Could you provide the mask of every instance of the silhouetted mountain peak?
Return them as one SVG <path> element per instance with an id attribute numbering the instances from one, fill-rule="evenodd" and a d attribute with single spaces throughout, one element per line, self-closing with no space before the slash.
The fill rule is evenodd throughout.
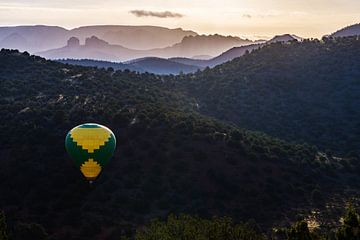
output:
<path id="1" fill-rule="evenodd" d="M 268 43 L 281 42 L 286 42 L 295 40 L 300 41 L 302 40 L 302 38 L 297 36 L 293 34 L 285 34 L 281 35 L 277 35 L 268 41 Z"/>
<path id="2" fill-rule="evenodd" d="M 360 35 L 360 23 L 352 25 L 351 25 L 341 29 L 330 35 L 330 36 L 335 37 L 355 36 Z"/>
<path id="3" fill-rule="evenodd" d="M 104 46 L 109 45 L 109 43 L 95 36 L 91 36 L 93 37 L 87 38 L 85 40 L 85 46 L 90 47 L 100 47 Z"/>
<path id="4" fill-rule="evenodd" d="M 75 37 L 71 37 L 67 42 L 67 46 L 70 47 L 79 47 L 80 45 L 80 41 L 79 39 Z"/>

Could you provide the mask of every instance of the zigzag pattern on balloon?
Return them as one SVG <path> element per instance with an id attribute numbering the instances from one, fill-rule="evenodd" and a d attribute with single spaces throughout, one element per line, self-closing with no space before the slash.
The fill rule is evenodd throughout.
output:
<path id="1" fill-rule="evenodd" d="M 101 128 L 74 128 L 71 132 L 70 134 L 73 141 L 77 143 L 77 145 L 82 147 L 82 149 L 87 150 L 89 154 L 90 153 L 94 153 L 95 150 L 99 149 L 106 144 L 110 137 L 110 132 L 105 129 Z"/>

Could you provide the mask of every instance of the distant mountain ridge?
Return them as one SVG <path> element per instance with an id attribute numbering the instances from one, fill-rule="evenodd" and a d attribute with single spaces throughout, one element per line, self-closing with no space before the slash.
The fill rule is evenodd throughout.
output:
<path id="1" fill-rule="evenodd" d="M 173 55 L 178 57 L 185 56 L 208 55 L 212 56 L 216 56 L 229 49 L 236 46 L 240 46 L 252 44 L 253 42 L 247 39 L 242 39 L 238 37 L 228 36 L 223 36 L 216 34 L 214 35 L 202 35 L 190 36 L 184 37 L 182 41 L 172 46 L 167 48 L 172 50 L 174 52 Z"/>
<path id="2" fill-rule="evenodd" d="M 267 43 L 282 42 L 294 41 L 294 40 L 298 41 L 302 41 L 304 39 L 296 35 L 292 34 L 284 34 L 282 35 L 277 35 L 275 36 L 271 39 L 267 41 Z"/>
<path id="3" fill-rule="evenodd" d="M 172 57 L 176 56 L 183 57 L 191 57 L 199 55 L 215 56 L 232 47 L 244 45 L 253 43 L 252 41 L 231 36 L 211 35 L 199 35 L 195 32 L 190 30 L 184 30 L 180 28 L 171 29 L 163 27 L 153 26 L 134 26 L 112 25 L 84 26 L 69 30 L 61 27 L 54 26 L 36 25 L 33 26 L 0 27 L 0 48 L 17 49 L 23 51 L 27 51 L 31 53 L 35 53 L 62 48 L 66 45 L 67 40 L 75 36 L 79 41 L 83 45 L 88 37 L 95 36 L 111 45 L 115 45 L 134 50 L 149 51 L 149 54 L 153 53 L 153 57 Z M 136 54 L 130 58 L 144 57 L 148 57 L 152 55 L 143 56 Z M 102 53 L 101 56 L 106 56 L 104 60 L 109 60 L 109 54 Z M 120 59 L 110 59 L 114 61 Z M 68 57 L 73 58 L 73 56 Z"/>
<path id="4" fill-rule="evenodd" d="M 360 23 L 352 25 L 351 25 L 341 29 L 335 32 L 330 35 L 332 37 L 340 37 L 351 36 L 355 36 L 360 35 Z"/>
<path id="5" fill-rule="evenodd" d="M 184 30 L 181 28 L 170 29 L 168 28 L 156 26 L 137 26 L 115 25 L 100 25 L 98 26 L 84 26 L 77 28 L 71 30 L 71 34 L 76 37 L 82 42 L 87 38 L 93 35 L 110 43 L 117 45 L 121 45 L 127 48 L 138 50 L 144 50 L 163 47 L 172 45 L 181 41 L 184 37 L 189 36 L 194 36 L 199 35 L 195 32 L 190 30 Z"/>
<path id="6" fill-rule="evenodd" d="M 187 73 L 194 72 L 200 69 L 200 70 L 206 67 L 213 67 L 241 56 L 248 52 L 261 47 L 267 44 L 297 40 L 302 38 L 287 34 L 276 36 L 267 42 L 242 46 L 232 48 L 216 57 L 206 60 L 181 57 L 160 58 L 158 57 L 142 57 L 129 60 L 122 63 L 115 67 L 112 65 L 116 63 L 111 62 L 113 56 L 109 56 L 110 62 L 93 60 L 90 65 L 88 65 L 90 60 L 84 60 L 80 58 L 77 62 L 73 59 L 62 61 L 60 62 L 71 63 L 75 63 L 76 65 L 104 67 L 112 67 L 119 70 L 127 69 L 142 72 L 149 72 L 159 74 L 179 74 L 180 72 Z M 93 36 L 92 38 L 86 40 L 86 45 L 90 45 L 94 47 L 103 47 L 109 44 Z M 69 39 L 67 51 L 78 51 L 84 48 L 77 43 L 80 41 L 73 39 Z M 62 57 L 66 59 L 71 52 L 65 52 Z M 104 57 L 104 55 L 92 55 L 94 59 Z M 112 48 L 114 49 L 121 50 L 119 46 Z M 48 51 L 48 57 L 52 57 L 51 53 Z M 123 48 L 123 56 L 126 54 Z M 114 52 L 108 51 L 108 55 Z M 87 58 L 84 53 L 83 58 Z"/>
<path id="7" fill-rule="evenodd" d="M 94 36 L 85 39 L 85 45 L 71 45 L 68 40 L 67 46 L 36 53 L 36 54 L 49 59 L 59 59 L 63 58 L 78 59 L 91 59 L 111 61 L 127 61 L 132 59 L 148 57 L 166 58 L 177 57 L 185 57 L 190 58 L 195 55 L 217 55 L 234 46 L 248 45 L 254 42 L 249 40 L 231 36 L 211 35 L 201 35 L 184 37 L 181 42 L 168 47 L 151 49 L 149 50 L 139 50 L 127 48 L 121 45 L 112 44 L 94 35 Z M 81 43 L 80 39 L 76 40 L 72 36 L 72 40 Z"/>
<path id="8" fill-rule="evenodd" d="M 112 68 L 116 71 L 117 70 L 125 70 L 127 69 L 131 71 L 142 72 L 143 70 L 135 67 L 130 64 L 127 64 L 119 62 L 114 62 L 97 60 L 87 59 L 60 59 L 56 61 L 59 62 L 66 64 L 82 66 L 88 67 L 107 68 Z"/>
<path id="9" fill-rule="evenodd" d="M 80 44 L 84 44 L 87 38 L 94 36 L 112 45 L 120 46 L 128 49 L 146 51 L 149 55 L 136 55 L 130 58 L 151 57 L 160 57 L 164 58 L 179 57 L 193 58 L 197 56 L 207 56 L 200 59 L 210 60 L 210 56 L 215 57 L 234 47 L 241 47 L 245 45 L 260 44 L 264 42 L 260 41 L 252 41 L 231 36 L 211 35 L 200 35 L 194 31 L 177 28 L 173 29 L 157 26 L 139 26 L 117 25 L 105 25 L 83 26 L 69 30 L 58 26 L 34 25 L 28 26 L 0 27 L 0 48 L 17 49 L 21 51 L 27 51 L 32 54 L 60 48 L 64 47 L 68 39 L 75 37 L 79 39 Z M 334 37 L 345 36 L 360 35 L 360 23 L 358 23 L 339 30 L 329 35 Z M 288 39 L 294 38 L 298 40 L 302 39 L 294 35 L 286 34 L 282 36 Z M 102 60 L 108 60 L 112 54 L 97 53 L 106 58 Z M 281 36 L 277 36 L 273 39 L 268 41 L 274 41 Z M 121 59 L 110 59 L 118 61 Z M 73 58 L 71 55 L 67 57 Z"/>
<path id="10" fill-rule="evenodd" d="M 302 40 L 302 38 L 295 35 L 287 34 L 283 34 L 285 35 L 278 35 L 274 37 L 268 41 L 260 43 L 255 43 L 243 46 L 238 47 L 234 47 L 220 54 L 220 55 L 210 59 L 206 60 L 200 60 L 184 58 L 175 58 L 171 59 L 180 63 L 186 64 L 189 64 L 204 67 L 213 67 L 220 64 L 230 61 L 245 54 L 246 53 L 259 48 L 267 44 L 275 43 L 277 42 L 300 41 Z"/>
<path id="11" fill-rule="evenodd" d="M 27 26 L 5 27 L 0 27 L 0 48 L 9 48 L 16 49 L 24 51 L 33 52 L 54 48 L 62 45 L 66 42 L 69 37 L 69 30 L 61 27 L 53 26 L 36 25 L 34 26 Z"/>
<path id="12" fill-rule="evenodd" d="M 202 68 L 198 66 L 191 65 L 179 63 L 170 59 L 157 58 L 153 57 L 149 57 L 145 58 L 137 59 L 125 63 L 117 62 L 102 61 L 89 59 L 66 59 L 56 60 L 59 62 L 74 65 L 95 67 L 104 68 L 112 68 L 115 70 L 124 70 L 128 69 L 128 70 L 142 73 L 146 72 L 158 74 L 172 74 L 187 73 L 194 72 Z"/>
<path id="13" fill-rule="evenodd" d="M 64 28 L 56 26 L 36 25 L 32 26 L 0 27 L 0 48 L 13 48 L 32 53 L 63 47 L 70 37 L 76 37 L 83 43 L 85 39 L 93 35 L 113 44 L 123 45 L 129 48 L 140 49 L 149 49 L 169 46 L 179 42 L 186 36 L 194 36 L 198 34 L 194 31 L 184 30 L 180 28 L 172 29 L 154 26 L 135 26 L 113 25 L 85 26 L 68 30 Z M 19 39 L 23 38 L 25 41 L 16 43 L 15 45 L 12 39 L 15 35 Z"/>
<path id="14" fill-rule="evenodd" d="M 72 37 L 72 41 L 69 40 L 66 46 L 42 52 L 36 54 L 45 57 L 49 59 L 63 59 L 67 58 L 76 59 L 88 59 L 108 61 L 124 60 L 130 56 L 137 55 L 139 51 L 137 50 L 132 50 L 119 45 L 112 45 L 105 41 L 94 36 L 86 39 L 84 45 L 76 44 L 71 43 L 75 41 L 79 43 L 79 39 Z M 120 55 L 122 58 L 121 60 Z"/>
<path id="15" fill-rule="evenodd" d="M 202 69 L 201 67 L 187 64 L 179 63 L 180 62 L 171 61 L 171 59 L 167 59 L 151 57 L 146 57 L 148 58 L 138 59 L 129 64 L 131 66 L 142 69 L 144 71 L 159 74 L 170 74 L 189 73 L 197 71 L 198 69 Z"/>

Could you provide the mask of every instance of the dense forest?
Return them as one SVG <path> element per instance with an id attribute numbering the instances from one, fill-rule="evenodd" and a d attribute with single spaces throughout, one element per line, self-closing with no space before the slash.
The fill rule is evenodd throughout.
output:
<path id="1" fill-rule="evenodd" d="M 111 236 L 105 239 L 116 239 L 127 240 L 131 239 L 140 240 L 156 240 L 160 239 L 175 240 L 181 239 L 198 240 L 265 240 L 269 239 L 284 240 L 356 240 L 360 238 L 360 216 L 353 207 L 349 205 L 345 214 L 341 219 L 341 224 L 337 227 L 324 232 L 302 220 L 295 222 L 292 226 L 279 228 L 274 228 L 270 234 L 264 234 L 255 222 L 250 220 L 246 222 L 236 223 L 229 217 L 213 217 L 210 219 L 206 219 L 194 216 L 183 214 L 177 216 L 173 214 L 169 215 L 164 221 L 158 219 L 154 219 L 149 223 L 136 229 L 130 229 L 124 224 L 121 229 L 113 231 Z M 10 230 L 7 225 L 6 217 L 4 213 L 0 211 L 0 240 L 17 239 L 31 239 L 44 240 L 49 239 L 49 235 L 41 225 L 33 223 L 29 224 L 23 223 L 17 224 L 15 228 Z"/>
<path id="2" fill-rule="evenodd" d="M 139 68 L 137 68 L 129 64 L 125 64 L 120 62 L 110 62 L 98 60 L 88 59 L 80 59 L 82 60 L 76 59 L 60 59 L 56 61 L 66 64 L 77 65 L 89 67 L 109 68 L 111 68 L 115 70 L 125 70 L 127 69 L 132 71 L 143 72 L 143 70 Z"/>
<path id="3" fill-rule="evenodd" d="M 200 112 L 237 125 L 244 128 L 263 132 L 282 139 L 301 143 L 305 142 L 339 154 L 346 154 L 354 151 L 360 154 L 360 97 L 360 41 L 359 36 L 342 38 L 324 38 L 320 40 L 305 40 L 301 42 L 294 41 L 286 43 L 277 42 L 253 51 L 249 54 L 213 68 L 194 74 L 184 75 L 168 82 L 170 89 L 176 89 L 196 99 Z"/>
<path id="4" fill-rule="evenodd" d="M 347 38 L 284 44 L 275 43 L 220 66 L 191 74 L 161 76 L 152 74 L 101 68 L 75 66 L 51 61 L 14 50 L 0 50 L 0 208 L 5 212 L 7 228 L 11 238 L 20 239 L 24 231 L 44 234 L 52 239 L 120 239 L 120 236 L 146 240 L 159 238 L 133 230 L 145 225 L 151 230 L 155 226 L 166 232 L 169 224 L 180 224 L 179 230 L 193 222 L 202 226 L 230 224 L 231 231 L 255 231 L 254 239 L 261 239 L 274 227 L 289 227 L 290 223 L 300 220 L 316 219 L 320 226 L 336 227 L 347 202 L 352 201 L 357 206 L 360 187 L 360 163 L 356 145 L 359 141 L 358 123 L 359 113 L 357 93 L 359 89 L 359 38 Z M 92 187 L 88 185 L 65 152 L 64 139 L 68 130 L 83 122 L 97 122 L 110 127 L 118 138 L 118 147 L 114 157 Z M 256 223 L 256 229 L 245 224 L 235 225 L 231 222 L 246 222 L 250 219 Z M 293 229 L 306 229 L 300 221 Z M 164 220 L 171 213 L 180 216 Z M 159 222 L 149 223 L 153 218 L 160 218 Z M 247 128 L 268 134 L 246 130 Z M 213 215 L 219 217 L 209 221 Z"/>

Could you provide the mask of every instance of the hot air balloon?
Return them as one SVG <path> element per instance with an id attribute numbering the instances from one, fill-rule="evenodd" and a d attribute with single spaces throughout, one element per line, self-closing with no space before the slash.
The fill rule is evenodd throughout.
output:
<path id="1" fill-rule="evenodd" d="M 99 124 L 93 123 L 86 123 L 75 127 L 69 131 L 66 137 L 65 142 L 65 146 L 68 153 L 72 158 L 77 166 L 80 170 L 86 179 L 91 183 L 96 179 L 102 170 L 103 167 L 108 163 L 114 152 L 116 145 L 116 140 L 115 136 L 112 131 L 108 128 Z"/>

